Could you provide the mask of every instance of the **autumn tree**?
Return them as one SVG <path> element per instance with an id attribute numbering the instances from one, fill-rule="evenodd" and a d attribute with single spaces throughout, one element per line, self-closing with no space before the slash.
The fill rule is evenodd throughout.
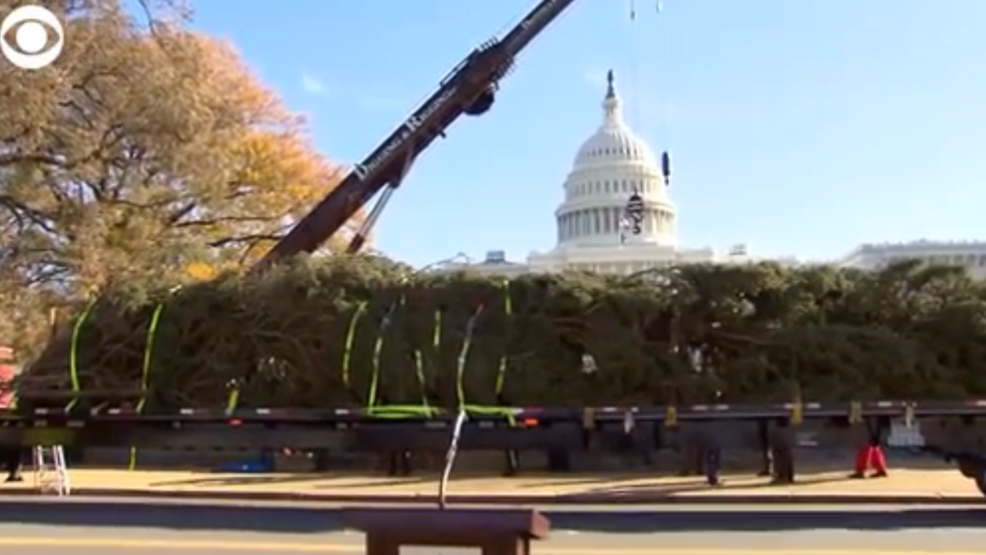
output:
<path id="1" fill-rule="evenodd" d="M 315 152 L 300 117 L 290 112 L 273 92 L 257 80 L 231 45 L 185 29 L 170 7 L 130 15 L 118 0 L 68 0 L 46 3 L 68 21 L 64 53 L 52 67 L 30 72 L 0 64 L 0 306 L 7 315 L 58 298 L 80 299 L 114 281 L 155 277 L 170 280 L 203 278 L 261 255 L 301 214 L 339 182 L 340 168 Z M 9 10 L 15 2 L 0 0 L 0 14 Z"/>

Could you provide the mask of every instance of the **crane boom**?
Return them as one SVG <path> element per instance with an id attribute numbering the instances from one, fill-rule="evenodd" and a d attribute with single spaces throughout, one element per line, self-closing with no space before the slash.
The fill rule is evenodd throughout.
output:
<path id="1" fill-rule="evenodd" d="M 254 271 L 261 270 L 282 259 L 304 252 L 313 252 L 335 233 L 377 194 L 388 185 L 396 186 L 404 176 L 411 162 L 462 115 L 481 115 L 491 107 L 499 80 L 509 71 L 516 56 L 575 0 L 541 0 L 538 5 L 501 39 L 494 39 L 485 43 L 471 53 L 442 80 L 438 89 L 367 157 L 350 172 L 336 188 L 329 193 L 286 234 L 254 267 Z"/>

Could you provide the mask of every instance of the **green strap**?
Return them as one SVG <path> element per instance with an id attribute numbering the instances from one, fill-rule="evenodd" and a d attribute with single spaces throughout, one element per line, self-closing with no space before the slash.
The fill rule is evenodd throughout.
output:
<path id="1" fill-rule="evenodd" d="M 147 400 L 146 395 L 149 388 L 149 381 L 152 364 L 154 345 L 161 317 L 165 304 L 161 303 L 156 308 L 152 315 L 146 335 L 145 346 L 142 368 L 141 387 L 142 395 L 135 409 L 137 413 L 141 413 L 145 406 Z"/>
<path id="2" fill-rule="evenodd" d="M 372 408 L 376 406 L 377 395 L 378 391 L 380 372 L 380 362 L 382 350 L 387 330 L 399 305 L 400 301 L 390 304 L 381 320 L 378 329 L 377 337 L 374 344 L 371 380 L 367 403 L 368 408 Z"/>
<path id="3" fill-rule="evenodd" d="M 343 382 L 346 386 L 350 386 L 350 372 L 352 348 L 354 343 L 357 326 L 360 318 L 366 310 L 367 302 L 359 302 L 351 317 L 346 336 L 343 355 L 342 374 Z"/>
<path id="4" fill-rule="evenodd" d="M 443 314 L 441 310 L 436 309 L 434 313 L 434 325 L 432 337 L 433 354 L 437 358 L 438 354 L 443 338 Z M 424 362 L 423 358 L 420 353 L 420 351 L 416 351 L 418 366 L 419 380 L 421 383 L 423 404 L 428 411 L 432 412 L 427 399 L 426 390 L 426 384 Z"/>
<path id="5" fill-rule="evenodd" d="M 456 382 L 457 400 L 457 406 L 461 408 L 466 407 L 463 383 L 463 377 L 476 326 L 478 319 L 485 309 L 485 305 L 479 305 L 475 310 L 467 322 L 465 335 L 463 341 L 459 354 L 457 364 Z"/>
<path id="6" fill-rule="evenodd" d="M 507 420 L 508 424 L 511 426 L 516 426 L 516 418 L 515 411 L 511 408 L 508 407 L 494 406 L 470 405 L 466 405 L 462 408 L 470 415 L 487 415 L 500 416 Z"/>
<path id="7" fill-rule="evenodd" d="M 365 409 L 365 413 L 369 416 L 380 418 L 392 419 L 425 418 L 433 417 L 442 412 L 438 408 L 426 407 L 418 405 L 385 405 Z"/>
<path id="8" fill-rule="evenodd" d="M 78 367 L 78 351 L 82 328 L 89 316 L 96 302 L 92 301 L 80 315 L 76 319 L 73 328 L 70 345 L 69 368 L 69 375 L 72 389 L 73 397 L 65 407 L 66 412 L 72 410 L 77 404 L 79 400 L 78 395 L 81 389 Z"/>
<path id="9" fill-rule="evenodd" d="M 433 334 L 433 347 L 437 350 L 440 346 L 442 341 L 443 319 L 443 315 L 441 310 L 435 310 L 435 324 Z"/>
<path id="10" fill-rule="evenodd" d="M 369 406 L 366 410 L 367 414 L 375 417 L 392 419 L 432 417 L 440 413 L 442 409 L 431 407 L 426 395 L 425 360 L 420 350 L 414 350 L 416 372 L 421 389 L 422 402 L 421 406 L 403 405 Z M 436 350 L 440 347 L 442 339 L 442 314 L 441 310 L 435 310 L 435 322 L 432 339 L 433 345 Z"/>
<path id="11" fill-rule="evenodd" d="M 464 393 L 462 388 L 461 379 L 464 373 L 465 364 L 475 330 L 476 323 L 484 309 L 484 305 L 479 305 L 467 324 L 467 331 L 459 361 L 457 388 L 461 410 L 465 410 L 470 415 L 487 415 L 500 416 L 507 420 L 510 426 L 516 426 L 516 418 L 514 410 L 508 407 L 464 404 Z M 507 315 L 512 315 L 512 301 L 510 297 L 509 281 L 505 280 L 502 285 L 505 291 L 504 310 Z M 506 369 L 506 356 L 501 358 L 496 385 L 497 394 L 501 391 Z"/>
<path id="12" fill-rule="evenodd" d="M 141 387 L 141 396 L 135 408 L 136 414 L 141 414 L 146 404 L 149 385 L 149 379 L 153 356 L 153 350 L 161 315 L 165 306 L 165 303 L 160 303 L 155 309 L 151 318 L 146 335 L 142 368 Z M 137 448 L 131 445 L 128 468 L 132 471 L 136 469 Z"/>
<path id="13" fill-rule="evenodd" d="M 421 395 L 422 407 L 427 410 L 430 410 L 430 404 L 429 404 L 426 392 L 426 386 L 423 357 L 420 350 L 415 350 L 414 355 L 415 369 L 419 383 Z"/>
<path id="14" fill-rule="evenodd" d="M 386 405 L 366 409 L 366 414 L 374 417 L 390 419 L 425 418 L 437 416 L 445 411 L 437 408 L 427 408 L 416 405 Z M 512 426 L 516 424 L 516 417 L 512 408 L 495 406 L 465 405 L 461 408 L 471 415 L 490 415 L 503 417 Z"/>
<path id="15" fill-rule="evenodd" d="M 502 391 L 503 385 L 507 369 L 507 364 L 506 347 L 504 347 L 504 353 L 500 358 L 498 371 L 495 384 L 495 392 L 498 396 Z M 504 296 L 504 304 L 503 308 L 508 320 L 507 325 L 509 330 L 509 318 L 512 314 L 512 305 L 510 285 L 510 280 L 504 280 L 502 284 Z"/>

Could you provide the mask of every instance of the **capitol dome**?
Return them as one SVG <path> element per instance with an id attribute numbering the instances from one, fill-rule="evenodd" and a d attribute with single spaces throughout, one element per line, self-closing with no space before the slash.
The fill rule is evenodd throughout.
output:
<path id="1" fill-rule="evenodd" d="M 621 99 L 616 91 L 613 72 L 608 73 L 608 86 L 602 105 L 604 117 L 599 128 L 580 147 L 564 185 L 565 199 L 556 211 L 558 247 L 609 246 L 622 243 L 620 223 L 627 200 L 635 191 L 644 201 L 644 216 L 640 235 L 628 235 L 627 244 L 649 244 L 673 246 L 676 241 L 676 211 L 666 192 L 667 187 L 657 158 L 651 148 L 628 127 L 623 118 Z"/>

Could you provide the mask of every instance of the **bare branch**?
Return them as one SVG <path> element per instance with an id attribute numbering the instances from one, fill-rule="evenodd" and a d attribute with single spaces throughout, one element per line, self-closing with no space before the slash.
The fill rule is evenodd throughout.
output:
<path id="1" fill-rule="evenodd" d="M 210 246 L 218 248 L 227 247 L 234 244 L 238 244 L 248 247 L 264 241 L 277 241 L 281 239 L 282 235 L 278 234 L 251 234 L 225 238 L 210 242 Z"/>

